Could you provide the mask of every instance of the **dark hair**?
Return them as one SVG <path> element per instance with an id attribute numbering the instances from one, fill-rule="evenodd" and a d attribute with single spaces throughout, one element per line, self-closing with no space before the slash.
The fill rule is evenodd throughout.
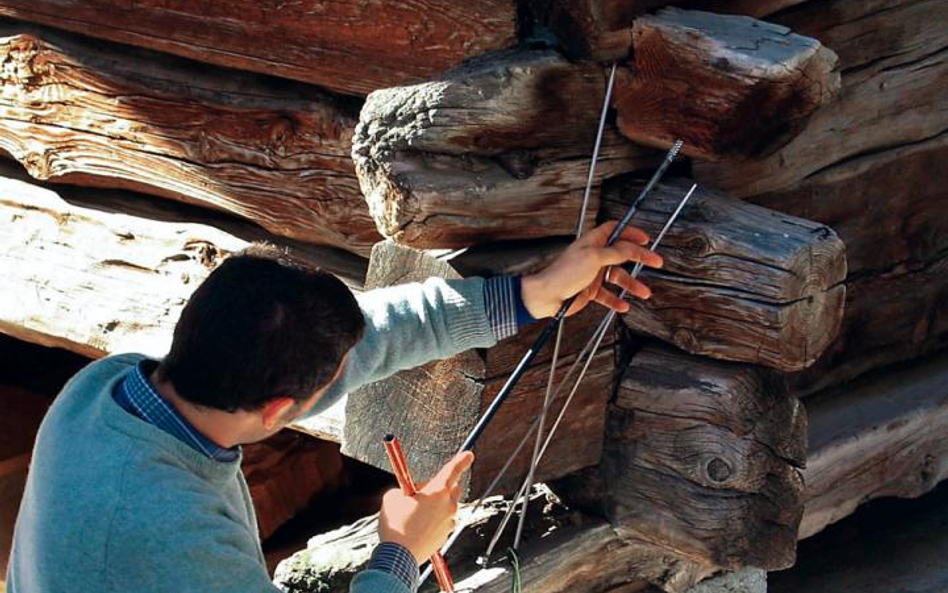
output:
<path id="1" fill-rule="evenodd" d="M 223 261 L 196 290 L 183 310 L 175 329 L 170 352 L 161 364 L 160 377 L 169 380 L 181 397 L 192 403 L 227 411 L 258 409 L 266 401 L 281 396 L 301 401 L 309 398 L 332 379 L 345 354 L 363 335 L 365 321 L 353 294 L 339 279 L 324 271 L 308 268 L 292 261 L 277 248 L 261 244 L 255 244 Z"/>

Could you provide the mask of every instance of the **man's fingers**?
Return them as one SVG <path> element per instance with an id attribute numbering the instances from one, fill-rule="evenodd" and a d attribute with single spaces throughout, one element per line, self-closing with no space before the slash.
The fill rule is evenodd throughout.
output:
<path id="1" fill-rule="evenodd" d="M 646 299 L 650 298 L 652 294 L 650 289 L 642 282 L 634 277 L 626 270 L 619 267 L 611 267 L 607 277 L 607 281 L 625 290 L 630 294 L 641 299 Z"/>
<path id="2" fill-rule="evenodd" d="M 641 229 L 631 226 L 626 226 L 620 235 L 619 240 L 623 240 L 632 242 L 642 246 L 647 245 L 650 240 L 650 236 Z"/>
<path id="3" fill-rule="evenodd" d="M 604 246 L 620 222 L 613 220 L 604 223 L 582 236 L 580 240 L 586 244 L 599 247 Z M 629 241 L 641 245 L 646 245 L 649 240 L 649 236 L 642 230 L 628 224 L 620 234 L 619 239 Z"/>
<path id="4" fill-rule="evenodd" d="M 600 265 L 605 266 L 621 265 L 630 262 L 640 262 L 647 266 L 655 268 L 659 268 L 664 264 L 661 256 L 641 246 L 625 241 L 621 241 L 610 247 L 599 249 L 598 253 L 600 260 Z"/>
<path id="5" fill-rule="evenodd" d="M 630 307 L 629 303 L 620 298 L 607 289 L 602 287 L 596 294 L 593 300 L 608 308 L 612 309 L 619 313 L 626 313 Z"/>
<path id="6" fill-rule="evenodd" d="M 583 234 L 579 241 L 586 245 L 603 246 L 607 242 L 608 238 L 617 226 L 619 221 L 608 221 Z"/>
<path id="7" fill-rule="evenodd" d="M 464 472 L 470 468 L 474 460 L 474 456 L 473 452 L 467 451 L 458 454 L 444 465 L 432 482 L 439 485 L 447 488 L 451 488 L 457 485 Z"/>

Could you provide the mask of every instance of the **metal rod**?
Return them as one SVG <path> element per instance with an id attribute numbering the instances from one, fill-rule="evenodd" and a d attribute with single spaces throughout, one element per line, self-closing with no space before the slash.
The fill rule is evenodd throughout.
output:
<path id="1" fill-rule="evenodd" d="M 537 467 L 546 416 L 550 406 L 555 372 L 559 357 L 560 346 L 566 319 L 562 319 L 558 324 L 543 403 L 538 420 L 537 434 L 528 471 L 527 480 L 528 484 L 521 502 L 521 510 L 512 549 L 518 550 L 529 507 L 529 494 Z M 579 214 L 579 219 L 575 233 L 575 238 L 579 239 L 584 232 L 586 215 L 589 204 L 604 131 L 614 86 L 617 67 L 617 63 L 613 62 L 610 72 L 600 116 L 593 153 L 590 162 L 584 195 Z"/>
<path id="2" fill-rule="evenodd" d="M 418 493 L 409 471 L 406 459 L 396 436 L 389 434 L 382 439 L 392 468 L 401 489 L 408 496 L 413 497 Z M 441 552 L 437 550 L 430 558 L 430 562 L 441 590 L 447 593 L 454 593 L 454 584 L 450 572 Z"/>
<path id="3" fill-rule="evenodd" d="M 583 200 L 576 232 L 577 237 L 581 235 L 585 226 L 586 212 L 590 199 L 596 166 L 598 161 L 604 130 L 615 82 L 615 78 L 617 69 L 617 63 L 613 62 L 611 69 L 599 122 L 592 158 L 591 158 Z"/>

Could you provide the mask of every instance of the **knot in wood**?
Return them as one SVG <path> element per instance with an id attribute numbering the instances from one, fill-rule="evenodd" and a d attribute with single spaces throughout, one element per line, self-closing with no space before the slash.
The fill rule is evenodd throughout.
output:
<path id="1" fill-rule="evenodd" d="M 40 85 L 40 80 L 44 71 L 48 71 L 51 67 L 40 59 L 40 43 L 36 38 L 29 35 L 18 35 L 11 40 L 3 63 L 2 72 L 3 80 L 16 84 L 22 85 L 24 89 L 28 91 L 33 88 Z"/>
<path id="2" fill-rule="evenodd" d="M 718 457 L 714 457 L 706 463 L 706 472 L 711 481 L 718 483 L 725 482 L 732 474 L 732 469 L 726 461 Z"/>
<path id="3" fill-rule="evenodd" d="M 711 244 L 705 237 L 696 235 L 687 239 L 682 246 L 683 251 L 690 257 L 702 257 L 708 255 L 711 251 Z"/>
<path id="4" fill-rule="evenodd" d="M 690 351 L 694 351 L 698 349 L 700 344 L 695 334 L 692 330 L 685 328 L 678 328 L 673 331 L 672 338 L 673 343 L 683 349 Z"/>

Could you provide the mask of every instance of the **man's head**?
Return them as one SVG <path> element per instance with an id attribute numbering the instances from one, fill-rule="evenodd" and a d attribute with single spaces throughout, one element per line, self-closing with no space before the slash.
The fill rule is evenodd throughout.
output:
<path id="1" fill-rule="evenodd" d="M 229 412 L 257 412 L 279 402 L 279 417 L 289 417 L 315 403 L 314 395 L 334 379 L 347 352 L 361 337 L 366 322 L 354 297 L 342 282 L 330 274 L 294 263 L 275 247 L 254 245 L 222 262 L 195 292 L 184 309 L 175 329 L 171 350 L 158 371 L 162 381 L 169 381 L 181 398 L 199 406 Z"/>

